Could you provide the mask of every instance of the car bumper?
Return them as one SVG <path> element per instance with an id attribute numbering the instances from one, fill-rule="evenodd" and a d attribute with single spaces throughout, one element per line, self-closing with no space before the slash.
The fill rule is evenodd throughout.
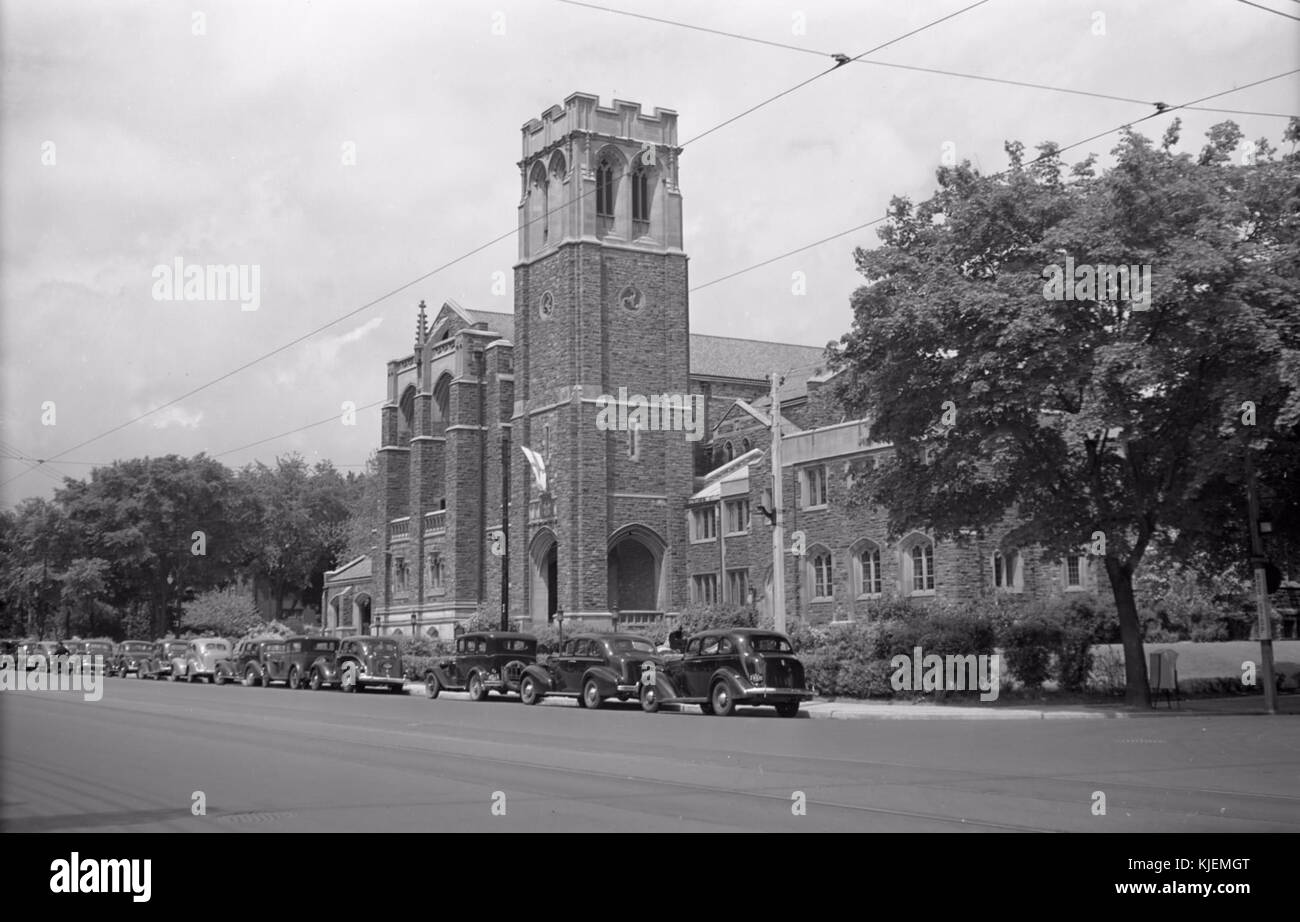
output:
<path id="1" fill-rule="evenodd" d="M 393 686 L 404 687 L 407 681 L 402 677 L 361 675 L 358 679 L 358 685 L 379 686 Z"/>
<path id="2" fill-rule="evenodd" d="M 738 700 L 744 702 L 757 702 L 774 703 L 812 699 L 815 694 L 811 690 L 769 687 L 752 687 L 744 690 L 742 695 L 737 696 Z"/>
<path id="3" fill-rule="evenodd" d="M 625 684 L 616 685 L 616 692 L 620 695 L 634 695 L 639 694 L 641 688 L 641 684 L 633 684 L 629 685 Z"/>

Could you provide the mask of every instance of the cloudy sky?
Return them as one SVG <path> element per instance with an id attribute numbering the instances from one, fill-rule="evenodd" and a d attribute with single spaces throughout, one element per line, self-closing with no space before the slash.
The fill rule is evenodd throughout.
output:
<path id="1" fill-rule="evenodd" d="M 29 469 L 19 458 L 61 457 L 0 487 L 2 504 L 52 492 L 58 475 L 85 476 L 90 464 L 137 456 L 207 452 L 234 466 L 292 451 L 358 470 L 378 441 L 378 409 L 241 450 L 247 445 L 383 398 L 386 361 L 410 350 L 417 302 L 454 298 L 472 309 L 510 311 L 510 296 L 493 294 L 493 273 L 509 273 L 517 251 L 513 237 L 433 272 L 516 226 L 521 124 L 576 91 L 677 110 L 685 149 L 681 165 L 694 332 L 822 345 L 848 328 L 854 245 L 875 246 L 875 230 L 859 230 L 711 286 L 709 282 L 879 217 L 893 194 L 924 199 L 946 150 L 990 173 L 1005 167 L 1004 140 L 1074 142 L 1149 114 L 1156 100 L 1173 106 L 1300 67 L 1300 22 L 1231 0 L 990 0 L 870 56 L 875 61 L 1041 84 L 1137 100 L 1129 102 L 860 63 L 846 66 L 694 142 L 695 137 L 827 68 L 830 58 L 548 0 L 457 2 L 258 0 L 129 3 L 7 0 L 0 5 L 0 176 L 0 480 Z M 822 52 L 854 56 L 971 5 L 974 0 L 618 3 L 607 6 Z M 153 270 L 180 258 L 186 263 L 258 265 L 261 305 L 154 300 Z M 1300 113 L 1300 82 L 1293 76 L 1205 103 L 1255 113 Z M 1285 118 L 1183 110 L 1183 146 L 1196 150 L 1210 124 L 1233 117 L 1250 137 L 1280 138 Z M 196 394 L 81 447 L 75 447 L 396 290 L 395 294 Z M 1300 16 L 1295 0 L 1258 0 L 1290 16 Z M 1143 132 L 1159 138 L 1173 115 L 1145 121 Z M 1068 155 L 1110 151 L 1113 133 Z M 794 272 L 805 273 L 807 294 L 791 294 Z"/>

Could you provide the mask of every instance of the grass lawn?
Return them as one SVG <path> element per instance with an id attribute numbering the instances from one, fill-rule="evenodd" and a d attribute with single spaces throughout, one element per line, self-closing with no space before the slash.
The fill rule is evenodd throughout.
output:
<path id="1" fill-rule="evenodd" d="M 1172 643 L 1145 643 L 1144 650 L 1149 659 L 1151 653 L 1170 649 L 1177 653 L 1177 667 L 1179 679 L 1213 678 L 1241 676 L 1243 662 L 1253 661 L 1259 669 L 1261 647 L 1257 641 L 1238 641 L 1198 643 L 1188 641 Z M 1300 672 L 1300 640 L 1275 640 L 1273 644 L 1275 671 L 1291 675 Z M 1109 651 L 1122 658 L 1122 648 L 1117 644 L 1094 646 L 1094 652 Z"/>

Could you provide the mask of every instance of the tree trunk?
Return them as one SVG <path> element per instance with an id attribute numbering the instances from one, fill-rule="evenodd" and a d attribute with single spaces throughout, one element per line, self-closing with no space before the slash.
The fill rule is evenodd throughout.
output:
<path id="1" fill-rule="evenodd" d="M 1115 558 L 1108 556 L 1104 559 L 1117 610 L 1125 662 L 1126 688 L 1125 701 L 1130 706 L 1150 707 L 1150 694 L 1141 627 L 1139 623 L 1132 581 L 1132 571 Z"/>

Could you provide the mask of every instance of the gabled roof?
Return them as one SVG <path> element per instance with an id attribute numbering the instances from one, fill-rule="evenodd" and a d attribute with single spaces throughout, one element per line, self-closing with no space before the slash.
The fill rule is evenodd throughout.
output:
<path id="1" fill-rule="evenodd" d="M 367 555 L 361 555 L 336 569 L 325 573 L 326 582 L 354 579 L 366 579 L 371 577 L 372 573 L 371 558 Z"/>
<path id="2" fill-rule="evenodd" d="M 749 464 L 764 456 L 764 452 L 759 449 L 752 449 L 747 452 L 716 468 L 705 476 L 705 485 L 691 496 L 689 502 L 698 502 L 719 499 L 724 491 L 724 484 L 749 479 Z"/>
<path id="3" fill-rule="evenodd" d="M 467 312 L 475 323 L 483 323 L 488 331 L 499 333 L 502 338 L 514 342 L 514 313 L 494 312 L 473 310 Z"/>
<path id="4" fill-rule="evenodd" d="M 722 423 L 728 419 L 735 417 L 743 413 L 749 416 L 766 428 L 770 430 L 771 424 L 771 415 L 764 409 L 760 409 L 747 401 L 736 399 L 730 407 L 719 417 L 710 434 L 710 438 L 716 438 L 718 430 Z M 784 415 L 781 419 L 781 430 L 784 436 L 788 436 L 803 431 L 800 427 Z"/>

